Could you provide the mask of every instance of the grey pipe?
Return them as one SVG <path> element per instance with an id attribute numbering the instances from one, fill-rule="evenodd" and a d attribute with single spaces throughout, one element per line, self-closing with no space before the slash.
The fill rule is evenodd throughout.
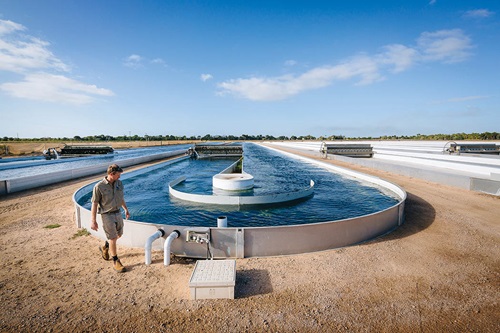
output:
<path id="1" fill-rule="evenodd" d="M 170 264 L 170 250 L 171 244 L 173 241 L 175 239 L 179 237 L 180 237 L 180 233 L 178 230 L 174 230 L 167 238 L 164 245 L 164 264 L 165 266 L 169 266 Z"/>
<path id="2" fill-rule="evenodd" d="M 159 230 L 156 232 L 147 239 L 145 245 L 145 264 L 150 266 L 151 262 L 151 255 L 152 243 L 157 239 L 164 236 L 165 235 L 165 231 L 161 229 L 157 229 Z"/>

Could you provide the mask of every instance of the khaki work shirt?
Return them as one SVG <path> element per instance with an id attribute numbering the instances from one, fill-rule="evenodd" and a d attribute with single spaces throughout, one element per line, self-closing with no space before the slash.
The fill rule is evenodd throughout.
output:
<path id="1" fill-rule="evenodd" d="M 95 185 L 93 191 L 92 200 L 91 198 L 92 203 L 97 202 L 98 204 L 98 214 L 104 214 L 120 210 L 124 202 L 124 190 L 122 182 L 120 180 L 116 180 L 113 184 L 109 183 L 105 176 L 105 178 Z"/>

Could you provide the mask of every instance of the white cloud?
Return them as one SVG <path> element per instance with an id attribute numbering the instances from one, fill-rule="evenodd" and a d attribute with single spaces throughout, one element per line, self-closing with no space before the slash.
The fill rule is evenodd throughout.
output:
<path id="1" fill-rule="evenodd" d="M 316 67 L 302 74 L 294 75 L 287 75 L 276 77 L 256 77 L 231 79 L 218 84 L 220 95 L 229 94 L 256 101 L 266 101 L 281 100 L 308 90 L 317 89 L 331 85 L 335 81 L 355 79 L 357 85 L 366 85 L 385 79 L 384 71 L 395 73 L 407 70 L 417 63 L 422 62 L 436 62 L 451 63 L 463 61 L 469 56 L 469 51 L 472 47 L 470 38 L 458 29 L 422 33 L 418 39 L 416 46 L 408 46 L 397 44 L 388 45 L 382 48 L 383 52 L 372 56 L 364 54 L 354 56 L 336 65 L 331 65 Z"/>
<path id="2" fill-rule="evenodd" d="M 449 99 L 448 102 L 461 102 L 473 100 L 484 99 L 489 98 L 489 96 L 482 96 L 476 95 L 478 96 L 470 96 L 454 98 Z"/>
<path id="3" fill-rule="evenodd" d="M 418 51 L 413 48 L 398 44 L 394 44 L 383 47 L 386 51 L 383 53 L 378 55 L 377 61 L 382 64 L 394 65 L 393 72 L 397 73 L 408 69 L 413 66 L 415 62 L 418 58 Z"/>
<path id="4" fill-rule="evenodd" d="M 213 78 L 214 77 L 210 74 L 202 74 L 201 73 L 200 78 L 203 82 L 205 82 Z"/>
<path id="5" fill-rule="evenodd" d="M 27 28 L 20 24 L 13 22 L 9 20 L 1 20 L 0 18 L 0 36 L 2 35 L 9 34 L 15 31 L 20 31 L 27 30 L 25 29 Z"/>
<path id="6" fill-rule="evenodd" d="M 166 67 L 166 64 L 164 60 L 160 58 L 156 58 L 152 60 L 151 59 L 151 63 L 156 65 L 160 65 Z"/>
<path id="7" fill-rule="evenodd" d="M 293 88 L 294 84 L 298 82 L 297 79 L 284 76 L 285 77 L 267 78 L 235 79 L 220 83 L 219 87 L 225 90 L 222 94 L 227 93 L 238 95 L 251 100 L 278 100 L 286 98 L 291 95 L 295 94 L 296 92 Z"/>
<path id="8" fill-rule="evenodd" d="M 418 40 L 418 46 L 421 51 L 423 60 L 428 61 L 441 61 L 447 63 L 451 63 L 464 61 L 470 55 L 469 51 L 472 47 L 470 38 L 463 33 L 461 29 L 455 29 L 451 30 L 442 30 L 434 32 L 426 32 L 422 33 Z"/>
<path id="9" fill-rule="evenodd" d="M 458 103 L 465 102 L 473 100 L 487 99 L 492 97 L 491 96 L 485 95 L 474 95 L 472 96 L 468 96 L 451 98 L 444 100 L 440 100 L 432 102 L 431 104 L 437 104 L 454 103 Z"/>
<path id="10" fill-rule="evenodd" d="M 370 58 L 363 56 L 357 56 L 342 64 L 335 66 L 328 66 L 315 68 L 298 76 L 287 75 L 271 78 L 260 78 L 240 79 L 230 80 L 219 84 L 219 87 L 225 90 L 221 94 L 228 93 L 237 95 L 251 100 L 264 101 L 281 100 L 297 94 L 304 91 L 321 88 L 330 85 L 333 80 L 344 80 L 359 77 L 358 84 L 362 85 L 371 83 L 383 79 L 378 73 L 376 63 Z"/>
<path id="11" fill-rule="evenodd" d="M 294 60 L 289 60 L 285 61 L 284 65 L 288 67 L 291 67 L 297 65 L 298 62 Z"/>
<path id="12" fill-rule="evenodd" d="M 125 59 L 123 63 L 124 66 L 129 67 L 135 69 L 139 68 L 143 66 L 142 63 L 143 59 L 140 55 L 134 54 L 132 54 Z"/>
<path id="13" fill-rule="evenodd" d="M 74 104 L 78 105 L 88 103 L 94 100 L 94 96 L 113 96 L 112 91 L 81 82 L 60 74 L 61 72 L 69 73 L 71 68 L 53 54 L 49 48 L 51 43 L 23 33 L 28 29 L 22 25 L 8 20 L 0 20 L 0 70 L 19 74 L 25 78 L 19 82 L 4 82 L 0 84 L 0 90 L 13 97 L 41 101 Z M 58 74 L 50 73 L 51 71 Z"/>
<path id="14" fill-rule="evenodd" d="M 434 0 L 430 0 L 429 3 L 429 5 L 433 5 L 438 1 Z"/>
<path id="15" fill-rule="evenodd" d="M 466 11 L 463 16 L 463 17 L 468 18 L 472 18 L 476 19 L 486 18 L 494 15 L 495 13 L 487 9 L 478 9 L 474 10 L 472 10 Z"/>
<path id="16" fill-rule="evenodd" d="M 49 102 L 64 103 L 78 105 L 86 104 L 93 101 L 95 95 L 100 96 L 114 96 L 111 90 L 100 88 L 71 79 L 62 75 L 57 75 L 46 73 L 34 73 L 25 76 L 24 81 L 13 83 L 4 83 L 0 85 L 0 89 L 12 96 L 25 99 Z"/>
<path id="17" fill-rule="evenodd" d="M 0 70 L 19 73 L 23 73 L 35 69 L 50 69 L 67 72 L 71 69 L 54 55 L 49 49 L 50 43 L 37 38 L 16 33 L 27 29 L 23 26 L 11 21 L 0 20 Z"/>
<path id="18" fill-rule="evenodd" d="M 167 67 L 167 66 L 164 60 L 160 58 L 155 58 L 151 60 L 140 55 L 136 54 L 132 54 L 124 59 L 123 61 L 123 65 L 130 68 L 135 69 L 141 68 L 144 67 L 149 64 L 158 65 L 165 67 Z"/>

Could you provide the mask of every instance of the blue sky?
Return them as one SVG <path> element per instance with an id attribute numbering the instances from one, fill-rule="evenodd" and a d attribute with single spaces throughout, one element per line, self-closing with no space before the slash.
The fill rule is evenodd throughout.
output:
<path id="1" fill-rule="evenodd" d="M 353 137 L 470 132 L 500 132 L 500 1 L 422 0 L 418 1 L 232 1 L 14 0 L 0 0 L 0 137 L 66 137 L 96 135 L 249 135 L 342 135 Z"/>

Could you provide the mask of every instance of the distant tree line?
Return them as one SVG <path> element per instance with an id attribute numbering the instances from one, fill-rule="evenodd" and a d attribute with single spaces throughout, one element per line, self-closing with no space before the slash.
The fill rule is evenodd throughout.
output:
<path id="1" fill-rule="evenodd" d="M 387 135 L 376 137 L 348 137 L 341 135 L 320 136 L 316 137 L 311 135 L 301 136 L 280 136 L 276 137 L 271 135 L 250 135 L 244 134 L 239 136 L 229 135 L 215 135 L 207 134 L 203 136 L 190 136 L 158 135 L 148 135 L 140 136 L 136 135 L 130 136 L 123 135 L 123 136 L 98 135 L 81 137 L 82 136 L 75 136 L 71 138 L 64 137 L 60 138 L 47 137 L 37 138 L 25 138 L 3 137 L 1 141 L 52 141 L 69 142 L 73 141 L 82 142 L 106 142 L 145 141 L 273 141 L 298 140 L 303 141 L 362 140 L 446 140 L 450 141 L 463 140 L 500 140 L 500 133 L 496 132 L 484 132 L 481 133 L 430 134 L 432 135 L 417 134 L 411 136 Z"/>
<path id="2" fill-rule="evenodd" d="M 343 136 L 335 135 L 327 137 L 322 136 L 317 138 L 311 135 L 303 136 L 280 136 L 276 137 L 271 135 L 250 135 L 244 134 L 239 136 L 231 135 L 215 135 L 207 134 L 203 136 L 188 136 L 160 135 L 148 135 L 140 136 L 136 135 L 128 136 L 116 136 L 104 135 L 100 135 L 86 136 L 85 137 L 75 136 L 72 138 L 65 137 L 59 138 L 50 137 L 32 138 L 25 138 L 3 137 L 1 141 L 55 141 L 68 142 L 72 141 L 85 142 L 106 142 L 145 141 L 248 141 L 299 140 L 343 140 L 347 138 Z"/>
<path id="3" fill-rule="evenodd" d="M 411 136 L 396 136 L 398 135 L 390 136 L 382 136 L 378 139 L 383 140 L 446 140 L 450 141 L 467 140 L 500 140 L 500 133 L 496 132 L 484 132 L 482 133 L 470 133 L 440 134 L 436 134 L 428 135 L 418 134 Z"/>

